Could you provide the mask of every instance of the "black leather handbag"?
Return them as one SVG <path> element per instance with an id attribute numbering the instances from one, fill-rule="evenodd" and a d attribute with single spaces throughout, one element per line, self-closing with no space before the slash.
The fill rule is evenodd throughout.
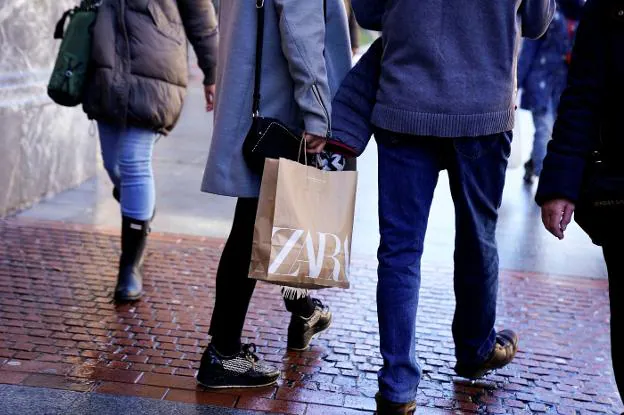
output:
<path id="1" fill-rule="evenodd" d="M 284 158 L 296 161 L 299 159 L 303 139 L 302 135 L 294 132 L 277 119 L 260 116 L 260 104 L 261 96 L 260 91 L 263 42 L 264 32 L 264 15 L 265 11 L 264 0 L 256 0 L 257 16 L 258 21 L 257 30 L 255 74 L 253 101 L 252 124 L 243 145 L 243 155 L 247 164 L 252 171 L 261 174 L 263 170 L 266 158 Z"/>

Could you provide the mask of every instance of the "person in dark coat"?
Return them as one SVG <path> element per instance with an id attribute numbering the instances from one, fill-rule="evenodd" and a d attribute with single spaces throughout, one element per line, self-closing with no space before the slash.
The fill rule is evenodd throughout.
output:
<path id="1" fill-rule="evenodd" d="M 597 148 L 603 153 L 603 163 L 624 178 L 624 169 L 621 158 L 624 153 L 624 140 L 621 120 L 624 113 L 624 6 L 624 0 L 588 0 L 577 33 L 566 87 L 562 95 L 552 139 L 549 145 L 535 200 L 542 208 L 542 218 L 545 228 L 559 239 L 563 239 L 580 197 L 590 157 Z M 608 271 L 611 314 L 611 343 L 614 373 L 620 396 L 624 396 L 624 339 L 619 332 L 624 328 L 624 307 L 621 301 L 624 296 L 624 243 L 621 238 L 624 227 L 624 218 L 609 225 L 612 230 L 601 242 Z"/>
<path id="2" fill-rule="evenodd" d="M 181 112 L 188 82 L 187 37 L 193 46 L 203 73 L 208 111 L 212 109 L 213 103 L 217 46 L 217 20 L 211 0 L 152 0 L 148 2 L 137 0 L 104 0 L 99 8 L 93 36 L 92 64 L 93 70 L 88 82 L 83 107 L 89 118 L 97 120 L 104 166 L 114 186 L 113 195 L 120 203 L 122 218 L 121 256 L 114 298 L 119 301 L 134 301 L 142 297 L 142 279 L 140 269 L 143 260 L 150 223 L 155 211 L 155 189 L 152 168 L 152 151 L 157 135 L 166 135 L 175 127 Z"/>
<path id="3" fill-rule="evenodd" d="M 532 183 L 534 178 L 540 175 L 547 144 L 551 137 L 555 112 L 559 103 L 559 98 L 563 90 L 567 73 L 567 64 L 566 59 L 572 47 L 572 43 L 575 26 L 575 22 L 585 0 L 557 0 L 558 9 L 545 35 L 538 39 L 526 39 L 523 43 L 518 64 L 518 86 L 522 91 L 521 108 L 528 110 L 532 113 L 535 130 L 532 150 L 530 159 L 525 163 L 525 182 Z"/>

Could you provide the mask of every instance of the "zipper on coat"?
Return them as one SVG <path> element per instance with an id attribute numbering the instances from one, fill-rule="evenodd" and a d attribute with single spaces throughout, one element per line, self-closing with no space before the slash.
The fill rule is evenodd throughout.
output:
<path id="1" fill-rule="evenodd" d="M 326 137 L 331 137 L 331 119 L 328 112 L 327 108 L 323 102 L 321 96 L 320 92 L 316 83 L 312 84 L 312 88 L 314 95 L 321 106 L 322 107 L 326 117 L 327 123 L 327 130 Z"/>
<path id="2" fill-rule="evenodd" d="M 122 83 L 123 88 L 120 88 L 123 93 L 123 109 L 122 107 L 123 114 L 121 122 L 123 127 L 126 127 L 127 123 L 129 100 L 129 87 L 127 84 L 127 78 L 130 74 L 129 65 L 130 67 L 130 44 L 127 27 L 126 16 L 126 0 L 119 0 L 120 8 L 120 20 L 121 30 L 123 34 L 124 45 L 125 47 L 124 53 L 120 53 L 121 63 L 121 76 L 120 80 Z"/>

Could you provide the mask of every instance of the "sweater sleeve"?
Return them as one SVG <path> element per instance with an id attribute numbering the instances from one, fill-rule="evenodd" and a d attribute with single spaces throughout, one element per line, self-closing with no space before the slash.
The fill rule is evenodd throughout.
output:
<path id="1" fill-rule="evenodd" d="M 217 57 L 218 41 L 218 25 L 215 10 L 212 0 L 178 0 L 177 2 L 187 36 L 194 49 L 198 59 L 198 64 L 204 74 L 204 85 L 215 84 L 215 73 Z"/>
<path id="2" fill-rule="evenodd" d="M 331 97 L 324 55 L 325 35 L 325 20 L 323 0 L 275 0 L 274 2 L 279 18 L 279 27 L 283 52 L 288 62 L 289 70 L 294 83 L 295 99 L 302 113 L 306 132 L 320 136 L 328 136 L 330 129 Z"/>
<path id="3" fill-rule="evenodd" d="M 556 8 L 555 0 L 523 0 L 520 5 L 519 12 L 521 21 L 522 35 L 532 39 L 536 39 L 542 36 L 546 31 L 554 15 Z"/>
<path id="4" fill-rule="evenodd" d="M 375 104 L 381 70 L 381 61 L 383 50 L 382 40 L 378 37 L 347 75 L 343 81 L 334 98 L 332 105 L 333 139 L 354 152 L 357 157 L 363 153 L 370 140 L 373 133 L 373 126 L 371 122 L 373 109 Z"/>
<path id="5" fill-rule="evenodd" d="M 553 132 L 553 139 L 549 144 L 547 153 L 536 196 L 536 201 L 540 205 L 549 200 L 561 198 L 576 202 L 580 192 L 587 159 L 593 149 L 593 145 L 600 130 L 600 109 L 603 104 L 604 94 L 604 81 L 606 73 L 606 45 L 609 34 L 603 22 L 600 5 L 603 0 L 589 0 L 579 27 L 572 54 L 572 59 L 566 88 L 561 98 L 557 119 Z"/>

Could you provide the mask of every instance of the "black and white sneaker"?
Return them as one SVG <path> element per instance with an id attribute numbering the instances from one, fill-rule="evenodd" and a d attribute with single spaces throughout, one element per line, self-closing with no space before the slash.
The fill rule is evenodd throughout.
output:
<path id="1" fill-rule="evenodd" d="M 288 349 L 295 351 L 302 351 L 307 349 L 312 339 L 321 332 L 329 328 L 332 320 L 332 315 L 328 307 L 324 306 L 320 300 L 316 299 L 312 299 L 315 305 L 315 309 L 312 315 L 307 318 L 292 314 L 288 330 L 288 339 L 287 343 Z"/>
<path id="2" fill-rule="evenodd" d="M 279 377 L 280 372 L 276 369 L 262 363 L 256 354 L 256 346 L 253 344 L 245 344 L 240 352 L 232 356 L 223 356 L 210 344 L 202 356 L 200 367 L 196 379 L 199 384 L 207 388 L 242 388 L 267 386 L 275 383 Z"/>

